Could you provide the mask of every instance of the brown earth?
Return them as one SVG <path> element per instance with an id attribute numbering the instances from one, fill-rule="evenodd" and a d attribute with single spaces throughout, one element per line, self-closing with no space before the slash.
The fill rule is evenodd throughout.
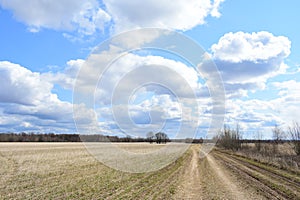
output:
<path id="1" fill-rule="evenodd" d="M 176 199 L 231 199 L 265 199 L 264 197 L 258 194 L 254 188 L 250 187 L 250 185 L 245 183 L 227 169 L 215 158 L 214 154 L 208 154 L 207 157 L 200 160 L 199 154 L 200 146 L 192 145 L 192 153 L 193 155 L 189 165 L 185 169 L 186 172 L 181 176 L 182 181 L 177 193 Z"/>
<path id="2" fill-rule="evenodd" d="M 249 159 L 222 151 L 213 151 L 201 160 L 199 156 L 200 146 L 191 146 L 192 152 L 192 159 L 188 160 L 189 164 L 185 165 L 184 172 L 181 176 L 181 184 L 179 187 L 175 196 L 176 199 L 259 199 L 300 199 L 300 179 L 299 174 L 297 174 L 262 164 Z"/>
<path id="3" fill-rule="evenodd" d="M 178 188 L 177 195 L 173 198 L 180 199 L 199 199 L 199 194 L 201 194 L 201 183 L 199 163 L 199 146 L 195 145 L 191 146 L 191 151 L 192 155 L 188 161 L 189 162 L 185 163 L 183 172 L 180 178 L 182 181 Z"/>

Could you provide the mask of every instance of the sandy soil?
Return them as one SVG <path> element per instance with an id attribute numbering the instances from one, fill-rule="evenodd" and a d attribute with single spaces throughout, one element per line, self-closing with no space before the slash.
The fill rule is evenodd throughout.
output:
<path id="1" fill-rule="evenodd" d="M 175 198 L 178 199 L 200 199 L 201 189 L 199 161 L 199 146 L 192 146 L 191 148 L 192 154 L 190 158 L 184 167 L 184 172 L 183 172 L 181 177 L 180 177 L 182 181 L 178 189 L 178 192 Z"/>
<path id="2" fill-rule="evenodd" d="M 199 154 L 200 146 L 192 145 L 191 150 L 192 154 L 190 158 L 184 166 L 183 172 L 180 178 L 181 181 L 174 199 L 213 199 L 268 199 L 272 198 L 277 199 L 284 199 L 282 196 L 259 181 L 235 168 L 231 161 L 225 161 L 225 155 L 221 154 L 211 153 L 204 159 L 200 159 Z"/>

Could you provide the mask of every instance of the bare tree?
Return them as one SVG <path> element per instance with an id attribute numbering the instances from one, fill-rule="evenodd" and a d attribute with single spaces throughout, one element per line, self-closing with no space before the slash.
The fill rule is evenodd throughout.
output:
<path id="1" fill-rule="evenodd" d="M 152 144 L 155 137 L 154 133 L 151 131 L 152 132 L 148 132 L 146 136 L 148 141 L 149 141 L 150 144 Z"/>
<path id="2" fill-rule="evenodd" d="M 284 139 L 284 134 L 285 134 L 283 130 L 279 127 L 276 125 L 275 126 L 272 130 L 273 134 L 273 140 L 278 143 L 279 143 L 283 140 L 281 139 Z"/>
<path id="3" fill-rule="evenodd" d="M 273 134 L 273 153 L 277 153 L 278 151 L 278 145 L 281 143 L 285 136 L 285 132 L 279 127 L 276 124 L 275 126 L 272 130 Z"/>
<path id="4" fill-rule="evenodd" d="M 295 123 L 294 121 L 293 126 L 288 127 L 288 133 L 291 138 L 293 146 L 294 146 L 294 150 L 297 155 L 300 155 L 300 126 L 296 121 Z"/>
<path id="5" fill-rule="evenodd" d="M 222 129 L 219 133 L 218 140 L 218 145 L 226 149 L 238 150 L 241 149 L 241 138 L 240 127 L 237 123 L 236 130 L 232 129 L 229 127 L 225 125 L 224 126 L 223 131 Z"/>
<path id="6" fill-rule="evenodd" d="M 256 138 L 255 147 L 258 152 L 262 151 L 261 150 L 262 144 L 261 145 L 262 141 L 263 135 L 260 131 L 257 131 L 256 133 L 256 137 L 255 140 Z"/>

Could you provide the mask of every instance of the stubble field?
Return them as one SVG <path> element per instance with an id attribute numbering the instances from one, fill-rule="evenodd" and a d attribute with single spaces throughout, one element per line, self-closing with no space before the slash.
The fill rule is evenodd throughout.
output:
<path id="1" fill-rule="evenodd" d="M 216 150 L 210 153 L 207 157 L 200 159 L 201 145 L 191 145 L 188 151 L 169 165 L 157 171 L 142 173 L 126 173 L 107 167 L 90 155 L 82 143 L 0 143 L 0 199 L 300 199 L 300 172 L 284 170 L 260 163 L 244 157 L 232 154 L 228 152 Z M 121 144 L 121 147 L 127 150 L 139 152 L 149 152 L 164 147 L 164 145 L 144 144 Z"/>

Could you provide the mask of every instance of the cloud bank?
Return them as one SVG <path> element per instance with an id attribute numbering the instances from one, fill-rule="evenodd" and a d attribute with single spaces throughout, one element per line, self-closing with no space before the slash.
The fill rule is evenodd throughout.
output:
<path id="1" fill-rule="evenodd" d="M 118 32 L 134 28 L 152 27 L 159 28 L 168 28 L 178 30 L 188 30 L 205 23 L 205 18 L 209 16 L 220 17 L 219 7 L 222 1 L 223 0 L 193 0 L 187 1 L 175 0 L 177 1 L 168 0 L 164 1 L 154 0 L 141 1 L 137 0 L 124 1 L 112 0 L 103 0 L 104 3 L 107 9 L 107 12 L 111 14 L 114 22 L 114 27 Z"/>
<path id="2" fill-rule="evenodd" d="M 277 75 L 285 73 L 287 66 L 284 61 L 290 55 L 291 42 L 287 37 L 281 36 L 275 36 L 271 33 L 264 31 L 259 32 L 245 33 L 246 32 L 227 33 L 219 39 L 218 43 L 212 45 L 211 48 L 212 57 L 218 68 L 221 74 L 229 95 L 230 93 L 234 97 L 246 95 L 248 91 L 252 91 L 264 89 L 267 80 Z"/>
<path id="3" fill-rule="evenodd" d="M 66 31 L 74 31 L 80 34 L 85 35 L 90 35 L 94 34 L 98 30 L 104 30 L 105 24 L 111 20 L 111 16 L 101 8 L 99 2 L 96 0 L 70 0 L 50 1 L 30 0 L 26 1 L 18 0 L 0 0 L 0 4 L 2 8 L 11 10 L 15 18 L 20 21 L 24 23 L 28 26 L 28 30 L 32 32 L 37 32 L 43 28 Z"/>
<path id="4" fill-rule="evenodd" d="M 84 105 L 74 105 L 69 102 L 59 100 L 58 96 L 52 92 L 54 85 L 51 80 L 47 80 L 43 74 L 33 72 L 17 64 L 5 61 L 1 61 L 0 64 L 0 71 L 1 75 L 0 80 L 2 84 L 0 92 L 0 117 L 0 132 L 15 131 L 15 132 L 24 131 L 31 131 L 68 133 L 77 131 L 75 129 L 73 118 L 73 107 L 79 110 L 82 114 L 80 121 L 83 126 L 95 127 L 96 124 L 94 111 L 85 107 Z"/>
<path id="5" fill-rule="evenodd" d="M 28 26 L 28 30 L 32 32 L 37 32 L 44 28 L 72 32 L 76 32 L 82 35 L 92 35 L 99 31 L 103 31 L 107 26 L 115 33 L 136 28 L 152 27 L 161 28 L 166 28 L 180 30 L 188 30 L 205 23 L 205 18 L 209 16 L 216 17 L 220 17 L 219 7 L 223 0 L 192 0 L 187 2 L 180 0 L 173 1 L 169 0 L 165 1 L 151 0 L 144 1 L 134 0 L 125 1 L 111 0 L 105 0 L 102 2 L 95 0 L 72 0 L 50 1 L 30 0 L 26 1 L 20 0 L 0 0 L 0 6 L 5 9 L 11 10 L 15 18 Z"/>

